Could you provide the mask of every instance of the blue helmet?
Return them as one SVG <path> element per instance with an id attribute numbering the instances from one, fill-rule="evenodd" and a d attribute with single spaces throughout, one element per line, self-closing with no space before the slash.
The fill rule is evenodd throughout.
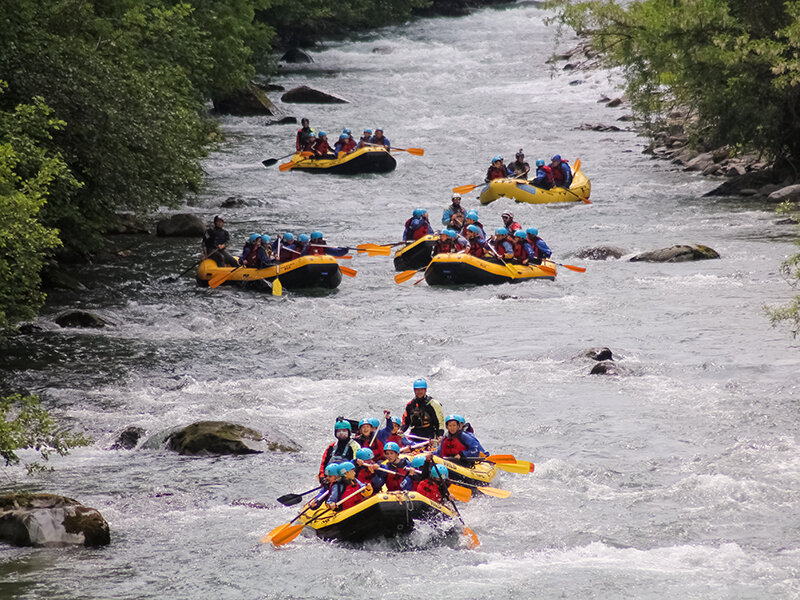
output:
<path id="1" fill-rule="evenodd" d="M 318 135 L 318 137 L 326 136 L 327 135 L 325 131 L 319 131 L 317 135 Z"/>
<path id="2" fill-rule="evenodd" d="M 340 134 L 339 138 L 340 142 L 342 140 L 347 140 L 349 136 L 345 133 L 341 133 L 343 134 Z"/>
<path id="3" fill-rule="evenodd" d="M 472 232 L 478 235 L 480 235 L 480 228 L 473 224 L 467 227 L 467 230 Z"/>
<path id="4" fill-rule="evenodd" d="M 501 228 L 497 228 L 495 232 L 496 235 L 508 235 L 509 232 L 508 231 L 505 227 L 499 227 Z"/>
<path id="5" fill-rule="evenodd" d="M 413 383 L 413 389 L 427 389 L 427 383 L 425 379 L 423 378 L 417 378 Z"/>
<path id="6" fill-rule="evenodd" d="M 374 452 L 369 448 L 360 448 L 355 455 L 356 459 L 365 460 L 370 460 L 374 458 Z"/>
<path id="7" fill-rule="evenodd" d="M 504 160 L 502 156 L 500 155 L 498 155 L 494 157 L 491 162 L 493 163 L 499 160 L 500 161 Z"/>
<path id="8" fill-rule="evenodd" d="M 328 475 L 339 476 L 340 463 L 329 463 L 325 468 L 324 473 L 326 476 Z"/>
<path id="9" fill-rule="evenodd" d="M 528 228 L 526 231 L 527 234 L 532 236 L 537 237 L 538 235 L 538 229 L 534 228 Z"/>
<path id="10" fill-rule="evenodd" d="M 350 129 L 349 128 L 345 128 L 344 130 L 343 128 L 343 134 L 348 136 L 352 133 Z"/>
<path id="11" fill-rule="evenodd" d="M 380 423 L 379 419 L 378 419 L 374 417 L 367 419 L 368 423 L 372 426 L 376 428 L 380 427 Z"/>
<path id="12" fill-rule="evenodd" d="M 364 133 L 370 134 L 371 135 L 373 133 L 371 129 L 366 129 L 365 128 Z"/>
<path id="13" fill-rule="evenodd" d="M 284 241 L 292 242 L 294 239 L 294 234 L 290 232 L 285 232 L 282 237 Z"/>
<path id="14" fill-rule="evenodd" d="M 446 228 L 441 233 L 445 235 L 446 235 L 452 239 L 455 239 L 458 235 L 456 231 L 452 229 Z"/>
<path id="15" fill-rule="evenodd" d="M 536 164 L 537 167 L 543 166 L 545 165 L 545 161 L 542 159 L 537 159 L 535 164 Z"/>
<path id="16" fill-rule="evenodd" d="M 339 467 L 338 474 L 343 475 L 349 471 L 355 470 L 355 466 L 351 461 L 346 461 L 338 464 Z"/>
<path id="17" fill-rule="evenodd" d="M 413 217 L 420 217 L 425 215 L 427 211 L 423 208 L 415 208 L 413 212 Z"/>
<path id="18" fill-rule="evenodd" d="M 467 212 L 465 216 L 466 219 L 470 219 L 476 221 L 478 220 L 478 211 L 473 209 Z"/>
<path id="19" fill-rule="evenodd" d="M 555 161 L 559 162 L 562 160 L 561 155 L 559 155 L 557 154 L 552 157 L 551 161 Z"/>
<path id="20" fill-rule="evenodd" d="M 464 417 L 460 415 L 454 414 L 450 414 L 445 417 L 445 424 L 446 424 L 450 421 L 455 421 L 459 423 L 459 424 L 463 424 L 466 422 Z"/>
<path id="21" fill-rule="evenodd" d="M 526 232 L 521 230 L 517 230 L 514 234 L 515 237 L 525 239 L 527 238 L 527 234 Z"/>
<path id="22" fill-rule="evenodd" d="M 394 442 L 388 442 L 388 443 L 384 445 L 384 452 L 393 451 L 398 453 L 400 452 L 400 448 L 398 444 Z"/>
<path id="23" fill-rule="evenodd" d="M 395 416 L 394 416 L 392 417 L 391 418 L 391 422 L 394 424 L 401 425 L 402 423 L 401 419 L 399 417 Z"/>
<path id="24" fill-rule="evenodd" d="M 267 244 L 271 243 L 271 237 L 267 234 L 266 233 L 261 235 L 262 243 Z"/>
<path id="25" fill-rule="evenodd" d="M 322 239 L 323 237 L 323 233 L 319 231 L 315 231 L 310 234 L 310 239 L 313 240 L 318 239 Z"/>
<path id="26" fill-rule="evenodd" d="M 310 241 L 310 239 L 308 235 L 306 234 L 300 234 L 298 238 L 298 240 L 302 243 L 306 243 Z"/>
<path id="27" fill-rule="evenodd" d="M 419 469 L 424 466 L 426 459 L 426 457 L 422 455 L 418 455 L 413 458 L 411 462 L 411 466 L 417 469 Z"/>
<path id="28" fill-rule="evenodd" d="M 342 430 L 346 430 L 352 432 L 352 428 L 349 421 L 345 420 L 340 420 L 335 423 L 334 431 Z"/>
<path id="29" fill-rule="evenodd" d="M 360 420 L 359 425 L 358 423 L 359 428 L 363 426 L 364 425 L 370 425 L 370 419 L 366 418 Z"/>
<path id="30" fill-rule="evenodd" d="M 438 464 L 431 467 L 431 470 L 430 474 L 432 478 L 447 479 L 449 476 L 449 472 L 446 466 Z"/>
<path id="31" fill-rule="evenodd" d="M 254 242 L 259 238 L 261 237 L 260 234 L 256 233 L 254 233 L 249 236 L 249 243 L 253 243 Z"/>

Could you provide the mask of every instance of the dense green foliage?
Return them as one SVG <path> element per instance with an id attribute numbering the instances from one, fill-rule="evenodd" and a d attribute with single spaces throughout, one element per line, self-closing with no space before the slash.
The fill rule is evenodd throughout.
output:
<path id="1" fill-rule="evenodd" d="M 694 138 L 707 143 L 760 152 L 768 159 L 795 169 L 800 165 L 800 119 L 798 115 L 800 95 L 800 2 L 776 0 L 644 0 L 622 3 L 615 0 L 593 0 L 564 6 L 562 21 L 588 37 L 610 66 L 622 67 L 633 108 L 646 124 L 660 126 L 659 120 L 673 107 L 690 108 L 694 117 L 685 124 Z"/>
<path id="2" fill-rule="evenodd" d="M 88 440 L 82 436 L 60 431 L 56 424 L 47 411 L 40 406 L 39 399 L 35 396 L 14 395 L 0 398 L 0 455 L 5 461 L 6 465 L 19 463 L 20 459 L 16 452 L 19 449 L 33 448 L 46 461 L 53 452 L 65 456 L 71 447 L 89 444 Z M 39 462 L 28 465 L 29 470 L 41 469 Z"/>
<path id="3" fill-rule="evenodd" d="M 58 232 L 40 223 L 39 214 L 52 188 L 65 191 L 78 189 L 78 184 L 59 155 L 46 150 L 52 139 L 52 132 L 63 129 L 64 123 L 52 117 L 52 110 L 37 96 L 31 104 L 20 104 L 12 111 L 0 111 L 0 330 L 17 321 L 35 316 L 43 298 L 40 288 L 40 272 L 45 254 L 59 245 Z M 6 84 L 0 80 L 0 95 Z"/>

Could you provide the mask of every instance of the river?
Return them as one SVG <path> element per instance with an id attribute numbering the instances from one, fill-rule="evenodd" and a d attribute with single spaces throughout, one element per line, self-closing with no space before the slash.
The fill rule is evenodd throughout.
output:
<path id="1" fill-rule="evenodd" d="M 391 258 L 358 256 L 349 264 L 359 272 L 331 293 L 286 293 L 281 299 L 240 289 L 199 289 L 191 276 L 165 283 L 196 259 L 196 241 L 127 236 L 119 241 L 133 250 L 131 258 L 82 270 L 90 292 L 53 295 L 38 322 L 44 333 L 14 337 L 5 347 L 2 374 L 7 384 L 38 392 L 56 415 L 94 438 L 94 444 L 50 461 L 55 470 L 29 477 L 19 468 L 6 470 L 17 483 L 3 486 L 62 493 L 99 509 L 112 527 L 112 544 L 102 549 L 24 549 L 0 546 L 0 595 L 5 598 L 325 599 L 362 596 L 372 598 L 799 598 L 800 456 L 797 437 L 799 351 L 785 328 L 771 328 L 762 307 L 787 301 L 791 292 L 777 270 L 791 251 L 791 228 L 777 228 L 773 204 L 701 196 L 716 183 L 641 154 L 645 141 L 630 131 L 602 133 L 574 129 L 585 121 L 615 124 L 626 108 L 609 109 L 596 100 L 619 95 L 608 72 L 564 72 L 545 63 L 549 54 L 575 44 L 568 36 L 556 44 L 547 13 L 531 5 L 477 11 L 468 17 L 421 20 L 350 41 L 330 43 L 312 53 L 315 63 L 280 72 L 275 82 L 290 87 L 306 83 L 346 97 L 351 104 L 286 107 L 330 132 L 381 126 L 395 146 L 425 148 L 424 158 L 399 152 L 397 170 L 387 175 L 336 177 L 264 169 L 259 161 L 291 151 L 295 126 L 263 127 L 264 118 L 224 118 L 227 144 L 205 162 L 210 188 L 187 208 L 207 219 L 220 211 L 237 243 L 252 231 L 323 231 L 333 244 L 396 241 L 413 207 L 427 207 L 436 222 L 454 186 L 481 181 L 492 155 L 524 149 L 530 161 L 557 153 L 581 161 L 593 184 L 592 205 L 534 206 L 501 200 L 480 209 L 480 221 L 493 230 L 509 207 L 524 226 L 536 226 L 560 262 L 588 266 L 583 274 L 560 269 L 557 281 L 458 289 L 394 284 Z M 494 485 L 512 491 L 510 499 L 476 498 L 461 508 L 464 519 L 482 541 L 478 550 L 432 545 L 424 528 L 401 546 L 384 541 L 350 548 L 303 536 L 279 550 L 257 543 L 263 534 L 298 513 L 275 502 L 277 495 L 310 489 L 336 416 L 379 416 L 385 407 L 401 414 L 416 377 L 425 377 L 446 411 L 466 414 L 486 448 L 536 462 L 534 475 L 500 474 Z M 156 450 L 110 451 L 116 431 L 137 424 L 151 432 L 204 419 L 228 420 L 259 428 L 275 427 L 294 437 L 304 450 L 236 458 L 187 458 Z M 705 243 L 720 252 L 721 260 L 677 264 L 583 261 L 573 255 L 582 247 L 613 244 L 633 253 L 679 243 Z M 56 312 L 75 306 L 97 311 L 117 325 L 103 330 L 62 330 L 51 322 Z M 595 345 L 611 347 L 623 373 L 617 377 L 588 376 L 592 362 L 580 355 Z M 218 205 L 232 195 L 248 205 L 224 212 Z M 475 193 L 465 196 L 465 207 L 479 207 Z"/>

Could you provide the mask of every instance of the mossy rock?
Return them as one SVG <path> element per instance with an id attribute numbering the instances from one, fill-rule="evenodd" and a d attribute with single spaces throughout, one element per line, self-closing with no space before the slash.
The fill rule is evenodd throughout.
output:
<path id="1" fill-rule="evenodd" d="M 253 429 L 241 425 L 219 421 L 201 421 L 177 430 L 169 434 L 166 440 L 167 448 L 185 455 L 237 455 L 259 453 L 267 451 L 278 451 L 291 452 L 299 450 L 298 446 L 289 438 L 278 432 L 271 432 L 267 436 Z"/>
<path id="2" fill-rule="evenodd" d="M 720 255 L 714 250 L 708 246 L 697 244 L 692 245 L 677 245 L 667 248 L 641 253 L 631 258 L 630 262 L 658 262 L 665 263 L 682 262 L 715 259 L 719 259 Z"/>

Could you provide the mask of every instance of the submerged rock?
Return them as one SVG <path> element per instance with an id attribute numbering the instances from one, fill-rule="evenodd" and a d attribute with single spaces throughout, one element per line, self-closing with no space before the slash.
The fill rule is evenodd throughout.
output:
<path id="1" fill-rule="evenodd" d="M 617 367 L 614 362 L 606 361 L 602 361 L 594 365 L 589 374 L 595 375 L 599 374 L 606 375 L 618 375 L 620 374 Z"/>
<path id="2" fill-rule="evenodd" d="M 101 546 L 110 544 L 110 532 L 108 524 L 99 512 L 93 508 L 86 507 L 74 499 L 51 494 L 27 494 L 19 493 L 0 497 L 0 540 L 19 546 L 64 546 L 76 544 L 87 546 Z"/>
<path id="3" fill-rule="evenodd" d="M 305 63 L 312 63 L 314 62 L 312 57 L 304 51 L 296 47 L 292 47 L 285 52 L 280 58 L 280 62 L 300 64 Z"/>
<path id="4" fill-rule="evenodd" d="M 582 259 L 599 260 L 606 260 L 609 258 L 619 259 L 628 252 L 619 247 L 611 246 L 599 246 L 581 249 L 576 254 L 577 257 Z"/>
<path id="5" fill-rule="evenodd" d="M 666 263 L 691 261 L 713 259 L 719 259 L 720 255 L 716 251 L 709 247 L 704 245 L 694 244 L 696 245 L 677 245 L 667 248 L 641 253 L 631 258 L 630 262 L 661 262 Z"/>
<path id="6" fill-rule="evenodd" d="M 320 91 L 307 86 L 301 86 L 292 89 L 282 95 L 281 100 L 287 103 L 316 103 L 320 104 L 343 103 L 350 103 L 344 99 L 325 92 Z"/>
<path id="7" fill-rule="evenodd" d="M 300 448 L 287 437 L 277 432 L 272 432 L 269 437 L 255 430 L 241 425 L 220 421 L 201 421 L 171 432 L 166 439 L 167 448 L 185 455 L 210 454 L 223 455 L 232 454 L 237 455 L 259 453 L 269 450 L 290 451 L 296 451 Z"/>
<path id="8" fill-rule="evenodd" d="M 202 220 L 196 215 L 188 213 L 179 213 L 161 220 L 157 224 L 156 235 L 162 237 L 199 237 L 203 235 L 205 228 Z"/>
<path id="9" fill-rule="evenodd" d="M 55 319 L 56 324 L 62 327 L 67 328 L 73 327 L 78 328 L 102 328 L 111 324 L 97 314 L 81 310 L 71 310 L 58 315 Z"/>
<path id="10" fill-rule="evenodd" d="M 587 357 L 597 361 L 612 361 L 614 360 L 612 352 L 608 347 L 599 347 L 595 348 L 592 348 L 586 351 L 583 355 Z"/>
<path id="11" fill-rule="evenodd" d="M 135 448 L 139 442 L 146 434 L 146 430 L 140 427 L 134 426 L 129 426 L 119 433 L 114 443 L 111 447 L 112 450 L 121 450 L 119 449 L 129 450 Z"/>

